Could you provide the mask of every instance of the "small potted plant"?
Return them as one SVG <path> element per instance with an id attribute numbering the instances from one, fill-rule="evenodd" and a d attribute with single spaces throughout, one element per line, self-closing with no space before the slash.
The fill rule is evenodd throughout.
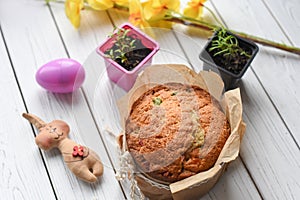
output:
<path id="1" fill-rule="evenodd" d="M 213 36 L 208 42 L 200 54 L 200 59 L 204 62 L 203 66 L 204 70 L 211 70 L 219 73 L 222 78 L 224 82 L 225 90 L 231 89 L 235 87 L 237 83 L 242 77 L 250 65 L 258 51 L 258 46 L 254 43 L 238 36 L 228 31 L 223 28 L 216 30 Z"/>
<path id="2" fill-rule="evenodd" d="M 106 41 L 97 48 L 97 51 L 105 60 L 106 67 L 108 76 L 111 80 L 122 88 L 127 91 L 131 89 L 137 77 L 139 72 L 145 68 L 146 66 L 151 64 L 153 55 L 160 49 L 158 43 L 128 23 L 126 23 L 117 28 L 116 28 L 112 35 L 110 35 Z"/>

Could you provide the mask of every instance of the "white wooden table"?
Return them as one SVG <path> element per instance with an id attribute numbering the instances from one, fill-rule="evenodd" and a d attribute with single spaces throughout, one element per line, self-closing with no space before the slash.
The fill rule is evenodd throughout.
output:
<path id="1" fill-rule="evenodd" d="M 0 0 L 0 147 L 0 199 L 128 199 L 128 189 L 114 178 L 114 158 L 110 159 L 113 149 L 104 145 L 107 141 L 102 134 L 104 129 L 113 127 L 103 127 L 106 121 L 98 122 L 96 114 L 91 111 L 95 108 L 89 88 L 82 88 L 72 94 L 53 94 L 42 89 L 35 81 L 35 73 L 40 66 L 53 59 L 70 57 L 83 63 L 112 30 L 113 25 L 119 25 L 127 20 L 127 14 L 113 11 L 96 12 L 91 10 L 82 12 L 82 23 L 78 30 L 74 29 L 66 18 L 63 3 L 52 3 L 48 6 L 41 0 Z M 260 51 L 253 63 L 251 69 L 247 71 L 240 85 L 244 109 L 243 115 L 247 128 L 238 159 L 229 165 L 228 169 L 217 184 L 203 199 L 300 199 L 300 116 L 300 57 L 280 51 L 260 46 Z M 226 25 L 230 28 L 293 45 L 300 46 L 300 2 L 296 0 L 285 1 L 277 0 L 213 0 L 207 4 L 215 10 Z M 46 121 L 62 119 L 68 122 L 72 129 L 71 138 L 93 149 L 100 155 L 105 167 L 103 176 L 96 184 L 87 184 L 77 179 L 65 166 L 58 150 L 52 150 L 48 152 L 40 151 L 34 141 L 36 131 L 20 116 L 24 112 L 34 113 Z M 197 31 L 188 31 L 183 25 L 175 25 L 174 32 L 168 31 L 157 37 L 163 49 L 172 51 L 191 63 L 198 63 L 198 52 L 180 34 L 186 34 L 195 40 L 195 45 L 203 46 L 206 41 L 205 37 L 197 35 Z M 103 70 L 103 63 L 98 66 L 89 65 L 90 74 Z M 168 56 L 161 56 L 157 61 L 168 62 Z M 202 66 L 195 64 L 195 71 L 200 70 Z"/>

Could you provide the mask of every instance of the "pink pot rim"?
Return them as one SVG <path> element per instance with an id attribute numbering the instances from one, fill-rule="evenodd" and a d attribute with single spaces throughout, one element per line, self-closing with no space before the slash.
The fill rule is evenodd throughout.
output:
<path id="1" fill-rule="evenodd" d="M 150 48 L 153 50 L 143 59 L 143 61 L 138 64 L 133 70 L 129 71 L 127 70 L 123 67 L 113 60 L 105 56 L 104 51 L 100 50 L 112 39 L 109 37 L 102 43 L 97 47 L 97 53 L 103 57 L 109 64 L 114 66 L 116 67 L 123 72 L 127 74 L 135 74 L 147 61 L 153 57 L 153 56 L 159 49 L 160 48 L 158 43 L 154 40 L 145 34 L 129 23 L 124 23 L 120 26 L 121 28 L 128 27 L 133 30 L 140 36 L 142 40 L 146 40 L 153 44 Z"/>

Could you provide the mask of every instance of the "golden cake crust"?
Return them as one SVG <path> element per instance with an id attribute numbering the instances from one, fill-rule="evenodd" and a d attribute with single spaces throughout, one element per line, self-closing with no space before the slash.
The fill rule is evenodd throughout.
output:
<path id="1" fill-rule="evenodd" d="M 141 171 L 153 178 L 165 182 L 174 182 L 185 178 L 206 170 L 212 167 L 216 161 L 230 133 L 230 127 L 228 122 L 217 101 L 206 91 L 196 86 L 192 86 L 175 83 L 168 83 L 168 84 L 156 86 L 144 93 L 141 97 L 136 100 L 131 109 L 130 115 L 126 121 L 125 132 L 127 145 L 128 149 Z"/>

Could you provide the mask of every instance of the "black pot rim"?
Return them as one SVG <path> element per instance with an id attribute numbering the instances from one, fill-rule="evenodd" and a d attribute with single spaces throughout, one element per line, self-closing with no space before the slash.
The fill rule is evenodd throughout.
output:
<path id="1" fill-rule="evenodd" d="M 228 33 L 235 36 L 238 40 L 238 41 L 250 46 L 251 50 L 252 50 L 252 54 L 243 68 L 240 72 L 239 74 L 235 74 L 227 70 L 222 67 L 217 65 L 213 62 L 211 60 L 213 59 L 207 59 L 205 55 L 209 55 L 208 51 L 207 49 L 212 40 L 214 39 L 218 31 L 219 30 L 215 31 L 213 35 L 208 41 L 202 50 L 199 56 L 200 59 L 210 65 L 210 66 L 215 68 L 235 78 L 241 78 L 244 74 L 248 68 L 251 64 L 251 63 L 258 52 L 259 51 L 259 47 L 253 42 L 249 40 L 247 40 L 228 31 L 226 32 Z"/>

